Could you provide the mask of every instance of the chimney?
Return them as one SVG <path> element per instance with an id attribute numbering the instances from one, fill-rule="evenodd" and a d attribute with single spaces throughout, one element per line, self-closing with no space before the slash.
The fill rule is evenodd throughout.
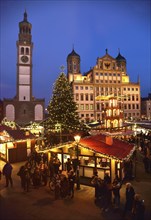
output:
<path id="1" fill-rule="evenodd" d="M 106 141 L 105 139 L 106 144 L 111 145 L 113 144 L 113 138 L 110 136 L 106 136 Z"/>

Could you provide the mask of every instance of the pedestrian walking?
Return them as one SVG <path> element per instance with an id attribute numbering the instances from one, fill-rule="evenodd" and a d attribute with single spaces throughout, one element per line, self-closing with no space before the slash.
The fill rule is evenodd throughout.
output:
<path id="1" fill-rule="evenodd" d="M 25 186 L 25 172 L 24 172 L 25 170 L 25 166 L 21 166 L 17 174 L 20 178 L 21 182 L 21 186 L 24 190 Z"/>
<path id="2" fill-rule="evenodd" d="M 134 201 L 132 211 L 132 216 L 133 214 L 132 219 L 135 220 L 144 220 L 144 216 L 145 208 L 144 200 L 142 200 L 140 195 L 139 194 L 135 194 L 134 199 Z"/>
<path id="3" fill-rule="evenodd" d="M 126 200 L 124 210 L 124 216 L 125 216 L 127 212 L 131 212 L 132 210 L 134 199 L 135 192 L 133 187 L 131 183 L 126 183 L 126 193 L 125 191 Z"/>
<path id="4" fill-rule="evenodd" d="M 146 173 L 149 173 L 149 159 L 146 154 L 143 159 L 144 167 Z"/>
<path id="5" fill-rule="evenodd" d="M 13 182 L 12 178 L 11 174 L 12 176 L 12 170 L 13 168 L 11 164 L 9 164 L 11 163 L 7 161 L 3 168 L 3 175 L 4 175 L 6 180 L 6 184 L 5 187 L 8 187 L 10 182 L 11 188 L 13 186 Z"/>
<path id="6" fill-rule="evenodd" d="M 71 169 L 72 171 L 72 166 L 70 158 L 68 158 L 66 164 L 66 168 L 68 174 Z"/>
<path id="7" fill-rule="evenodd" d="M 113 199 L 113 203 L 115 208 L 119 208 L 120 204 L 120 196 L 121 182 L 117 175 L 116 175 L 115 179 L 113 181 L 112 185 Z"/>
<path id="8" fill-rule="evenodd" d="M 74 187 L 76 178 L 75 174 L 73 170 L 70 170 L 70 172 L 68 174 L 69 190 L 69 197 L 70 195 L 72 199 L 74 196 Z"/>

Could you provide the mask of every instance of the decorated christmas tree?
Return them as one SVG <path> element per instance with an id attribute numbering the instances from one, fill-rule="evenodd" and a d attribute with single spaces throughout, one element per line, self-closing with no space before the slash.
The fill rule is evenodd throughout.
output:
<path id="1" fill-rule="evenodd" d="M 45 130 L 47 131 L 47 135 L 50 132 L 54 134 L 55 133 L 60 132 L 62 135 L 77 132 L 83 131 L 87 128 L 82 124 L 80 123 L 78 114 L 76 102 L 74 101 L 74 97 L 72 89 L 72 87 L 69 83 L 67 79 L 67 78 L 63 72 L 62 71 L 60 75 L 54 84 L 52 97 L 50 101 L 47 109 L 48 111 L 48 117 L 46 121 L 45 122 Z"/>

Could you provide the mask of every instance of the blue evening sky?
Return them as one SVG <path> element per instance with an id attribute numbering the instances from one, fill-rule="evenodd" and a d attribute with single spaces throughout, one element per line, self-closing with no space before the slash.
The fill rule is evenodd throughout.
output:
<path id="1" fill-rule="evenodd" d="M 75 50 L 81 57 L 81 73 L 86 72 L 96 64 L 97 57 L 101 57 L 105 55 L 105 49 L 108 48 L 108 53 L 115 58 L 118 54 L 119 47 L 121 55 L 125 57 L 127 61 L 127 71 L 132 82 L 137 82 L 139 75 L 141 84 L 141 96 L 145 98 L 151 90 L 151 4 L 149 0 L 102 0 L 98 1 L 92 0 L 87 1 L 85 0 L 74 1 L 58 0 L 54 1 L 48 0 L 0 0 L 0 89 L 0 98 L 13 98 L 16 94 L 16 72 L 17 50 L 16 43 L 19 31 L 18 23 L 23 20 L 23 15 L 26 8 L 28 16 L 28 20 L 32 25 L 32 40 L 34 44 L 33 53 L 33 95 L 37 98 L 46 98 L 46 107 L 52 94 L 53 84 L 59 75 L 61 65 L 67 66 L 66 59 L 68 54 L 72 51 L 73 45 Z"/>

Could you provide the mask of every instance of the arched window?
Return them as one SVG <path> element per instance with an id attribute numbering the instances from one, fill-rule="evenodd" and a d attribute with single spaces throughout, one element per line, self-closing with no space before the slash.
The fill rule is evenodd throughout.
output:
<path id="1" fill-rule="evenodd" d="M 11 121 L 14 121 L 15 119 L 15 109 L 13 105 L 12 104 L 8 104 L 6 107 L 6 118 Z"/>
<path id="2" fill-rule="evenodd" d="M 43 106 L 39 104 L 38 103 L 35 107 L 35 121 L 38 121 L 43 120 Z"/>
<path id="3" fill-rule="evenodd" d="M 26 54 L 29 55 L 29 48 L 26 48 Z"/>
<path id="4" fill-rule="evenodd" d="M 24 47 L 21 47 L 21 54 L 24 54 Z"/>

